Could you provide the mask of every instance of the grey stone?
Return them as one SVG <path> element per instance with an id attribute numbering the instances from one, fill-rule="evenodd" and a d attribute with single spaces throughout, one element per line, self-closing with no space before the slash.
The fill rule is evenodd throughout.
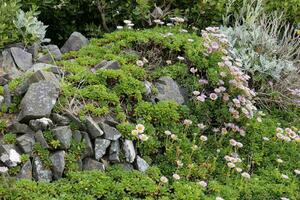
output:
<path id="1" fill-rule="evenodd" d="M 136 153 L 133 142 L 131 140 L 125 139 L 124 143 L 123 144 L 123 149 L 125 153 L 125 158 L 127 162 L 132 163 L 134 162 L 136 155 Z"/>
<path id="2" fill-rule="evenodd" d="M 41 181 L 50 182 L 52 179 L 52 174 L 51 170 L 45 169 L 41 160 L 39 157 L 34 157 L 33 160 L 33 176 L 36 181 Z"/>
<path id="3" fill-rule="evenodd" d="M 115 127 L 120 123 L 112 117 L 113 116 L 109 114 L 107 115 L 102 118 L 101 117 L 101 122 L 105 123 L 111 126 Z"/>
<path id="4" fill-rule="evenodd" d="M 30 119 L 29 124 L 31 128 L 35 131 L 41 130 L 43 131 L 53 127 L 54 126 L 52 120 L 48 118 L 39 118 L 41 119 L 31 120 Z"/>
<path id="5" fill-rule="evenodd" d="M 12 56 L 10 50 L 4 50 L 2 53 L 3 60 L 2 61 L 2 67 L 4 72 L 8 74 L 9 74 L 10 77 L 14 79 L 15 78 L 16 78 L 23 74 L 22 73 L 16 66 L 15 64 Z"/>
<path id="6" fill-rule="evenodd" d="M 114 162 L 120 162 L 119 153 L 120 155 L 120 147 L 119 140 L 115 140 L 117 141 L 112 141 L 109 149 L 109 161 Z"/>
<path id="7" fill-rule="evenodd" d="M 52 72 L 49 72 L 38 70 L 28 78 L 21 83 L 15 90 L 15 93 L 18 95 L 23 95 L 27 91 L 31 84 L 36 83 L 43 80 L 53 82 L 58 89 L 59 87 L 59 81 L 56 77 Z"/>
<path id="8" fill-rule="evenodd" d="M 120 65 L 118 61 L 108 61 L 106 62 L 100 63 L 100 66 L 96 66 L 95 68 L 97 69 L 101 68 L 99 69 L 111 69 L 115 70 L 120 69 Z"/>
<path id="9" fill-rule="evenodd" d="M 83 154 L 82 154 L 81 158 L 89 157 L 93 157 L 94 153 L 93 147 L 89 136 L 88 133 L 84 132 L 81 132 L 82 134 L 85 145 L 85 149 Z"/>
<path id="10" fill-rule="evenodd" d="M 62 56 L 62 54 L 60 50 L 57 45 L 48 45 L 42 48 L 46 51 L 47 51 L 47 54 L 42 56 L 39 59 L 38 57 L 38 62 L 49 63 L 55 62 L 57 59 L 57 61 L 61 60 Z"/>
<path id="11" fill-rule="evenodd" d="M 70 125 L 68 124 L 70 124 L 70 120 L 66 117 L 58 114 L 56 113 L 52 113 L 51 115 L 51 119 L 52 119 L 54 123 L 60 126 Z"/>
<path id="12" fill-rule="evenodd" d="M 86 118 L 86 125 L 88 132 L 93 140 L 95 138 L 97 137 L 101 137 L 99 136 L 103 135 L 103 132 L 96 122 L 95 122 L 90 116 Z"/>
<path id="13" fill-rule="evenodd" d="M 50 148 L 45 138 L 44 137 L 43 132 L 40 130 L 36 132 L 35 135 L 35 139 L 37 143 L 40 143 L 43 148 L 48 149 Z"/>
<path id="14" fill-rule="evenodd" d="M 62 177 L 65 167 L 65 151 L 58 151 L 54 153 L 50 156 L 50 159 L 52 163 L 52 167 L 53 175 L 54 179 L 58 179 Z"/>
<path id="15" fill-rule="evenodd" d="M 9 49 L 13 47 L 22 48 L 20 49 L 25 49 L 25 47 L 23 43 L 19 42 L 18 43 L 14 43 L 6 45 L 5 45 L 4 49 Z"/>
<path id="16" fill-rule="evenodd" d="M 65 110 L 64 112 L 67 118 L 72 122 L 79 128 L 81 129 L 79 130 L 86 130 L 86 127 L 82 124 L 84 123 L 81 123 L 80 119 L 77 117 L 72 113 L 68 110 Z"/>
<path id="17" fill-rule="evenodd" d="M 33 149 L 33 147 L 35 143 L 35 139 L 33 134 L 26 133 L 28 134 L 25 134 L 21 136 L 16 139 L 17 141 L 17 143 L 20 148 L 23 152 L 27 154 L 31 154 L 31 153 Z"/>
<path id="18" fill-rule="evenodd" d="M 114 165 L 119 166 L 126 171 L 130 171 L 134 170 L 134 168 L 132 164 L 126 163 L 119 163 Z"/>
<path id="19" fill-rule="evenodd" d="M 139 156 L 137 156 L 136 159 L 136 166 L 139 171 L 144 172 L 149 168 L 149 164 L 143 159 Z"/>
<path id="20" fill-rule="evenodd" d="M 49 64 L 43 63 L 36 63 L 27 71 L 31 72 L 35 72 L 39 70 L 48 70 L 52 68 L 53 67 L 57 67 L 57 66 Z"/>
<path id="21" fill-rule="evenodd" d="M 105 171 L 105 167 L 103 163 L 97 161 L 90 158 L 85 158 L 83 161 L 83 170 L 96 170 Z"/>
<path id="22" fill-rule="evenodd" d="M 3 154 L 9 154 L 10 150 L 13 149 L 17 151 L 17 152 L 19 151 L 16 145 L 10 144 L 4 144 L 0 143 L 0 155 Z"/>
<path id="23" fill-rule="evenodd" d="M 33 58 L 36 58 L 38 54 L 40 48 L 40 44 L 36 43 L 32 44 L 34 45 L 29 46 L 27 52 L 28 50 L 28 53 L 32 54 Z"/>
<path id="24" fill-rule="evenodd" d="M 23 124 L 18 122 L 12 122 L 12 124 L 8 126 L 7 130 L 12 133 L 19 134 L 24 134 L 28 133 L 30 134 L 34 134 L 34 132 L 27 124 Z"/>
<path id="25" fill-rule="evenodd" d="M 3 86 L 7 84 L 9 80 L 4 76 L 0 76 L 0 86 Z M 0 73 L 1 71 L 1 66 L 0 67 Z M 0 63 L 1 64 L 1 60 Z"/>
<path id="26" fill-rule="evenodd" d="M 168 77 L 162 77 L 160 78 L 159 78 L 158 82 L 155 83 L 155 85 L 158 90 L 158 92 L 156 96 L 154 96 L 154 100 L 162 101 L 165 100 L 171 100 L 176 102 L 179 104 L 183 104 L 184 102 L 184 97 L 181 92 L 179 87 L 175 81 L 172 78 Z"/>
<path id="27" fill-rule="evenodd" d="M 30 179 L 31 181 L 32 177 L 32 165 L 30 160 L 29 160 L 25 162 L 22 167 L 20 171 L 17 175 L 17 178 L 20 179 Z"/>
<path id="28" fill-rule="evenodd" d="M 98 160 L 103 157 L 104 154 L 105 156 L 106 150 L 110 144 L 111 142 L 109 140 L 98 138 L 96 138 L 95 141 L 95 159 Z"/>
<path id="29" fill-rule="evenodd" d="M 6 108 L 8 108 L 12 105 L 11 104 L 12 99 L 11 101 L 12 98 L 10 90 L 8 85 L 4 85 L 3 87 L 4 91 L 4 101 Z"/>
<path id="30" fill-rule="evenodd" d="M 15 150 L 20 156 L 20 151 L 16 145 L 8 144 L 1 144 L 0 142 L 0 159 L 6 166 L 10 167 L 17 166 L 18 163 L 12 160 L 11 161 L 10 154 L 11 150 Z"/>
<path id="31" fill-rule="evenodd" d="M 80 131 L 79 130 L 75 130 L 73 133 L 73 139 L 77 142 L 81 142 L 82 138 L 82 135 Z"/>
<path id="32" fill-rule="evenodd" d="M 102 129 L 104 133 L 104 138 L 109 140 L 113 140 L 113 141 L 117 140 L 121 137 L 121 133 L 115 128 L 106 124 L 107 123 L 102 123 L 101 121 L 100 126 Z"/>
<path id="33" fill-rule="evenodd" d="M 61 49 L 61 50 L 62 53 L 66 53 L 71 51 L 75 51 L 79 50 L 82 46 L 87 45 L 89 41 L 87 41 L 89 40 L 80 33 L 78 32 L 73 32 L 69 38 L 65 43 Z"/>
<path id="34" fill-rule="evenodd" d="M 59 95 L 59 90 L 56 85 L 52 82 L 48 81 L 39 81 L 41 82 L 31 84 L 31 85 L 28 90 L 21 102 L 20 106 L 21 110 L 19 115 L 18 120 L 24 122 L 28 121 L 32 119 L 36 119 L 44 117 L 48 117 L 51 113 L 52 109 L 54 106 Z"/>
<path id="35" fill-rule="evenodd" d="M 4 103 L 4 98 L 1 94 L 0 97 L 0 111 L 2 107 L 2 106 Z"/>
<path id="36" fill-rule="evenodd" d="M 20 48 L 16 47 L 13 47 L 9 50 L 11 50 L 11 53 L 17 67 L 23 71 L 27 71 L 32 65 L 33 63 L 32 58 L 32 54 L 29 53 Z"/>
<path id="37" fill-rule="evenodd" d="M 148 96 L 152 93 L 152 89 L 153 87 L 152 83 L 148 81 L 144 81 L 144 85 L 146 89 L 145 95 Z"/>
<path id="38" fill-rule="evenodd" d="M 104 60 L 102 61 L 96 65 L 95 65 L 93 69 L 94 71 L 94 72 L 99 69 L 103 67 L 104 65 L 105 67 L 105 63 L 106 65 L 108 61 L 106 60 Z"/>
<path id="39" fill-rule="evenodd" d="M 57 127 L 53 129 L 52 130 L 53 133 L 56 139 L 59 140 L 60 144 L 60 148 L 63 149 L 68 149 L 70 147 L 71 143 L 72 136 L 72 132 L 69 126 L 61 126 Z"/>
<path id="40" fill-rule="evenodd" d="M 64 71 L 59 68 L 60 67 L 55 66 L 50 68 L 51 72 L 60 76 L 63 76 L 65 74 Z"/>

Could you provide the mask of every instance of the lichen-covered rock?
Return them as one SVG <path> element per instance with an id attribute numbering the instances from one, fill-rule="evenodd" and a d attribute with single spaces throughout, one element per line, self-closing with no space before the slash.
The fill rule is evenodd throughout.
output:
<path id="1" fill-rule="evenodd" d="M 35 143 L 35 139 L 33 134 L 26 133 L 28 134 L 25 134 L 21 136 L 16 139 L 17 141 L 17 143 L 20 148 L 23 152 L 27 154 L 31 154 L 31 153 L 33 149 L 33 147 Z"/>
<path id="2" fill-rule="evenodd" d="M 50 148 L 45 138 L 44 137 L 43 132 L 40 130 L 36 132 L 35 135 L 35 139 L 37 143 L 41 144 L 42 147 L 46 149 L 49 149 Z"/>
<path id="3" fill-rule="evenodd" d="M 89 42 L 87 38 L 82 35 L 81 33 L 77 32 L 73 32 L 69 38 L 65 43 L 61 49 L 61 50 L 62 53 L 66 53 L 71 51 L 75 51 L 79 50 L 82 46 L 86 45 Z"/>
<path id="4" fill-rule="evenodd" d="M 0 160 L 8 167 L 12 167 L 17 166 L 17 164 L 21 162 L 20 157 L 20 151 L 16 145 L 8 144 L 1 144 L 0 142 Z"/>
<path id="5" fill-rule="evenodd" d="M 89 134 L 85 132 L 81 132 L 82 134 L 85 146 L 85 149 L 82 155 L 81 154 L 81 158 L 92 157 L 93 157 L 94 153 L 93 146 L 90 139 Z"/>
<path id="6" fill-rule="evenodd" d="M 3 87 L 4 91 L 3 90 L 4 94 L 4 103 L 7 109 L 8 108 L 11 106 L 12 101 L 12 97 L 11 92 L 8 85 L 4 85 Z"/>
<path id="7" fill-rule="evenodd" d="M 152 89 L 153 87 L 152 83 L 148 81 L 144 81 L 144 85 L 146 89 L 145 95 L 148 96 L 152 93 Z"/>
<path id="8" fill-rule="evenodd" d="M 58 151 L 54 153 L 50 156 L 51 163 L 52 161 L 52 165 L 53 175 L 54 179 L 58 179 L 62 177 L 64 169 L 65 169 L 65 151 Z"/>
<path id="9" fill-rule="evenodd" d="M 105 167 L 103 163 L 97 161 L 90 158 L 85 158 L 83 161 L 83 170 L 96 170 L 105 171 Z"/>
<path id="10" fill-rule="evenodd" d="M 114 141 L 119 139 L 121 137 L 121 133 L 115 128 L 111 126 L 110 126 L 107 124 L 102 122 L 101 121 L 100 126 L 102 129 L 104 133 L 104 138 L 110 140 Z"/>
<path id="11" fill-rule="evenodd" d="M 170 77 L 162 77 L 158 79 L 158 80 L 155 84 L 156 87 L 158 91 L 158 93 L 153 97 L 155 101 L 172 100 L 178 103 L 179 104 L 183 104 L 185 100 L 184 101 L 184 96 L 183 96 L 177 83 Z"/>
<path id="12" fill-rule="evenodd" d="M 31 54 L 32 54 L 33 58 L 36 58 L 39 52 L 39 50 L 41 46 L 39 43 L 36 43 L 32 44 L 32 45 L 28 47 L 27 52 Z"/>
<path id="13" fill-rule="evenodd" d="M 65 126 L 70 124 L 70 120 L 66 117 L 62 115 L 56 113 L 52 113 L 51 116 L 52 121 L 56 124 L 60 126 Z"/>
<path id="14" fill-rule="evenodd" d="M 139 156 L 136 156 L 136 166 L 139 171 L 144 172 L 149 168 L 149 164 L 143 159 Z"/>
<path id="15" fill-rule="evenodd" d="M 122 168 L 122 169 L 126 171 L 130 171 L 134 170 L 134 168 L 132 164 L 128 163 L 118 163 L 114 165 L 119 166 Z"/>
<path id="16" fill-rule="evenodd" d="M 72 132 L 69 126 L 60 126 L 53 129 L 52 130 L 53 133 L 55 138 L 60 142 L 60 144 L 59 148 L 62 149 L 66 149 L 70 148 L 72 136 Z"/>
<path id="17" fill-rule="evenodd" d="M 3 60 L 2 61 L 2 67 L 3 71 L 9 75 L 9 77 L 13 78 L 13 79 L 22 75 L 22 73 L 17 67 L 11 54 L 10 50 L 4 50 L 2 53 Z"/>
<path id="18" fill-rule="evenodd" d="M 0 86 L 3 86 L 7 84 L 9 80 L 9 77 L 6 77 L 9 75 L 5 74 L 7 75 L 1 75 L 0 78 Z M 1 65 L 1 61 L 0 64 Z M 1 70 L 1 66 L 0 67 Z"/>
<path id="19" fill-rule="evenodd" d="M 95 141 L 95 159 L 98 160 L 103 157 L 103 156 L 106 152 L 106 150 L 110 144 L 111 143 L 110 140 L 98 138 L 96 138 Z"/>
<path id="20" fill-rule="evenodd" d="M 95 138 L 98 137 L 99 137 L 103 135 L 103 132 L 96 122 L 90 117 L 90 116 L 86 118 L 86 125 L 88 132 L 93 140 Z"/>
<path id="21" fill-rule="evenodd" d="M 48 53 L 47 54 L 42 56 L 39 58 L 38 57 L 38 62 L 46 63 L 50 63 L 61 60 L 62 56 L 62 54 L 60 50 L 57 45 L 48 45 L 44 47 L 43 46 L 44 50 Z"/>
<path id="22" fill-rule="evenodd" d="M 42 118 L 34 120 L 30 120 L 29 123 L 30 127 L 35 131 L 41 130 L 43 130 L 41 131 L 46 130 L 53 127 L 54 125 L 51 119 L 47 118 L 43 117 L 45 118 Z"/>
<path id="23" fill-rule="evenodd" d="M 125 153 L 125 157 L 127 162 L 132 163 L 134 162 L 136 155 L 136 153 L 133 142 L 131 140 L 125 139 L 124 143 L 123 144 L 123 149 Z"/>
<path id="24" fill-rule="evenodd" d="M 64 113 L 66 117 L 78 127 L 81 129 L 79 130 L 86 130 L 85 124 L 82 123 L 79 118 L 74 115 L 73 113 L 68 110 L 64 110 L 66 111 Z"/>
<path id="25" fill-rule="evenodd" d="M 19 134 L 24 134 L 28 133 L 30 134 L 34 134 L 34 132 L 27 124 L 23 124 L 18 122 L 11 122 L 13 123 L 8 126 L 7 131 L 12 133 Z"/>
<path id="26" fill-rule="evenodd" d="M 33 160 L 33 166 L 32 164 L 33 170 L 33 176 L 36 181 L 41 181 L 50 182 L 52 179 L 52 174 L 51 170 L 45 169 L 41 160 L 40 157 L 34 157 Z"/>
<path id="27" fill-rule="evenodd" d="M 32 119 L 36 119 L 44 117 L 48 117 L 51 113 L 52 109 L 54 106 L 59 95 L 59 90 L 56 85 L 56 84 L 50 81 L 40 81 L 32 84 L 29 88 L 27 92 L 21 102 L 20 106 L 21 110 L 19 116 L 18 115 L 18 120 L 22 122 L 24 121 L 28 121 Z"/>
<path id="28" fill-rule="evenodd" d="M 20 48 L 16 47 L 12 47 L 10 50 L 15 63 L 19 69 L 23 70 L 21 71 L 26 71 L 31 67 L 33 63 L 32 58 L 32 54 L 29 53 Z"/>
<path id="29" fill-rule="evenodd" d="M 27 71 L 30 72 L 35 72 L 40 70 L 42 71 L 51 69 L 53 67 L 58 67 L 56 66 L 51 64 L 43 63 L 36 63 Z"/>
<path id="30" fill-rule="evenodd" d="M 75 141 L 77 142 L 81 142 L 82 138 L 82 135 L 80 131 L 78 130 L 76 130 L 74 131 L 72 136 Z"/>
<path id="31" fill-rule="evenodd" d="M 0 97 L 0 107 L 1 109 L 4 102 L 4 98 L 1 94 Z"/>
<path id="32" fill-rule="evenodd" d="M 101 118 L 101 122 L 105 123 L 110 126 L 116 127 L 119 123 L 111 114 L 107 114 L 109 115 L 105 115 L 105 116 Z"/>
<path id="33" fill-rule="evenodd" d="M 120 65 L 118 61 L 107 61 L 105 60 L 95 66 L 95 70 L 100 69 L 113 69 L 115 70 L 120 69 Z"/>
<path id="34" fill-rule="evenodd" d="M 20 179 L 32 179 L 32 165 L 30 160 L 29 160 L 25 162 L 22 167 L 20 171 L 17 175 L 17 178 Z"/>
<path id="35" fill-rule="evenodd" d="M 59 81 L 56 77 L 52 72 L 49 72 L 38 70 L 28 78 L 23 81 L 20 85 L 18 85 L 14 92 L 18 95 L 23 95 L 27 91 L 31 84 L 36 83 L 43 80 L 49 81 L 55 84 L 58 89 L 59 87 Z"/>
<path id="36" fill-rule="evenodd" d="M 119 153 L 120 155 L 120 147 L 119 140 L 115 140 L 117 141 L 112 141 L 109 149 L 109 161 L 114 162 L 120 162 Z"/>

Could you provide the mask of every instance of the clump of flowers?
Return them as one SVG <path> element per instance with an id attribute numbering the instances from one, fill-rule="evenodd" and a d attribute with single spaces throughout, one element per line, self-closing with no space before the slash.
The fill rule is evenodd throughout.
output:
<path id="1" fill-rule="evenodd" d="M 300 132 L 297 128 L 293 127 L 294 128 L 285 128 L 285 129 L 278 127 L 276 130 L 276 137 L 280 140 L 287 142 L 295 141 L 298 142 L 300 141 L 299 131 Z"/>
<path id="2" fill-rule="evenodd" d="M 136 137 L 142 141 L 147 141 L 149 138 L 150 137 L 145 134 L 144 135 L 145 127 L 143 124 L 137 124 L 134 130 L 131 131 L 131 135 Z"/>
<path id="3" fill-rule="evenodd" d="M 242 63 L 240 59 L 229 56 L 228 52 L 230 51 L 230 45 L 225 35 L 221 33 L 218 27 L 209 27 L 202 31 L 202 36 L 204 40 L 203 46 L 205 47 L 205 51 L 204 55 L 207 56 L 215 52 L 221 52 L 223 55 L 218 65 L 220 69 L 220 74 L 219 86 L 211 89 L 205 90 L 201 92 L 197 91 L 194 91 L 193 94 L 196 98 L 196 100 L 202 103 L 207 100 L 214 101 L 221 101 L 228 106 L 228 110 L 232 117 L 237 120 L 244 116 L 249 119 L 253 118 L 254 114 L 257 109 L 254 105 L 253 97 L 256 95 L 254 91 L 248 87 L 248 82 L 250 78 L 247 74 L 243 73 L 241 69 Z M 200 85 L 207 84 L 209 81 L 200 77 L 199 82 Z M 192 74 L 198 76 L 196 68 L 191 68 L 190 70 Z M 235 90 L 240 92 L 237 94 L 230 94 L 226 92 L 229 90 Z"/>
<path id="4" fill-rule="evenodd" d="M 123 21 L 124 23 L 127 28 L 132 29 L 132 28 L 134 25 L 131 20 L 125 20 Z"/>

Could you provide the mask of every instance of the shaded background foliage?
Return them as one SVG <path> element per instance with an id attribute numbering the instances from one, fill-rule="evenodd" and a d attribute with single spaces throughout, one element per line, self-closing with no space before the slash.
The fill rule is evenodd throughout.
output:
<path id="1" fill-rule="evenodd" d="M 135 23 L 135 27 L 145 27 L 151 25 L 150 19 L 153 19 L 151 13 L 156 6 L 161 7 L 164 12 L 163 18 L 178 15 L 185 16 L 188 21 L 188 25 L 192 26 L 196 26 L 200 29 L 213 25 L 217 25 L 222 23 L 222 17 L 225 13 L 226 9 L 226 4 L 233 0 L 163 0 L 156 0 L 152 1 L 148 0 L 113 0 L 111 1 L 103 0 L 21 0 L 22 8 L 27 10 L 34 5 L 38 6 L 41 13 L 39 19 L 49 26 L 47 35 L 55 43 L 60 44 L 75 30 L 83 33 L 90 37 L 100 36 L 105 32 L 113 31 L 117 25 L 122 25 L 124 19 L 130 19 Z M 269 1 L 265 1 L 267 11 L 272 11 L 276 10 L 282 12 L 286 12 L 285 17 L 292 23 L 297 23 L 300 19 L 300 0 L 281 0 Z M 241 0 L 234 0 L 234 9 L 239 9 L 242 2 Z"/>

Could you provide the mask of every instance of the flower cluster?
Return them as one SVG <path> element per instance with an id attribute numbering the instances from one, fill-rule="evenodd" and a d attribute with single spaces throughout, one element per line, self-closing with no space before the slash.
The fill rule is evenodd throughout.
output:
<path id="1" fill-rule="evenodd" d="M 154 23 L 158 25 L 164 25 L 165 23 L 159 19 L 156 19 L 152 21 L 154 22 Z"/>
<path id="2" fill-rule="evenodd" d="M 241 69 L 242 65 L 242 61 L 240 59 L 229 56 L 230 49 L 230 45 L 225 35 L 220 33 L 219 27 L 209 27 L 202 31 L 202 36 L 204 40 L 204 44 L 203 44 L 206 49 L 205 55 L 209 56 L 208 55 L 216 51 L 219 51 L 223 53 L 222 60 L 218 64 L 221 70 L 220 75 L 221 79 L 219 81 L 219 87 L 213 89 L 213 91 L 209 95 L 210 99 L 214 101 L 219 97 L 222 97 L 222 100 L 227 103 L 229 107 L 229 111 L 235 119 L 236 118 L 237 120 L 242 112 L 247 118 L 252 118 L 254 113 L 257 109 L 253 104 L 252 98 L 256 95 L 255 92 L 248 87 L 248 82 L 250 78 L 247 74 L 243 73 Z M 230 94 L 226 93 L 227 89 L 224 85 L 228 82 L 230 86 L 240 91 L 240 94 L 235 97 L 230 98 Z M 202 94 L 200 100 L 205 99 L 206 95 Z M 203 83 L 208 84 L 201 79 L 200 78 L 199 83 Z"/>
<path id="3" fill-rule="evenodd" d="M 236 163 L 241 163 L 242 161 L 238 156 L 238 155 L 231 156 L 227 155 L 223 158 L 227 161 L 227 166 L 230 168 L 234 168 L 236 167 Z"/>
<path id="4" fill-rule="evenodd" d="M 134 130 L 131 131 L 131 134 L 136 137 L 142 141 L 146 141 L 150 138 L 145 134 L 143 134 L 145 130 L 145 129 L 144 125 L 140 124 L 137 124 Z"/>
<path id="5" fill-rule="evenodd" d="M 131 20 L 126 20 L 122 21 L 124 22 L 126 28 L 131 29 L 132 29 L 132 28 L 134 25 Z M 117 29 L 123 29 L 123 26 L 117 26 Z"/>
<path id="6" fill-rule="evenodd" d="M 137 66 L 142 67 L 149 62 L 144 56 L 142 60 L 137 60 L 136 63 Z"/>
<path id="7" fill-rule="evenodd" d="M 173 17 L 169 19 L 173 22 L 173 23 L 178 24 L 185 22 L 185 19 L 180 17 Z"/>
<path id="8" fill-rule="evenodd" d="M 283 128 L 278 127 L 276 130 L 276 137 L 280 140 L 282 140 L 288 142 L 293 141 L 300 142 L 300 137 L 299 135 L 300 131 L 296 128 L 295 127 L 282 129 Z"/>

